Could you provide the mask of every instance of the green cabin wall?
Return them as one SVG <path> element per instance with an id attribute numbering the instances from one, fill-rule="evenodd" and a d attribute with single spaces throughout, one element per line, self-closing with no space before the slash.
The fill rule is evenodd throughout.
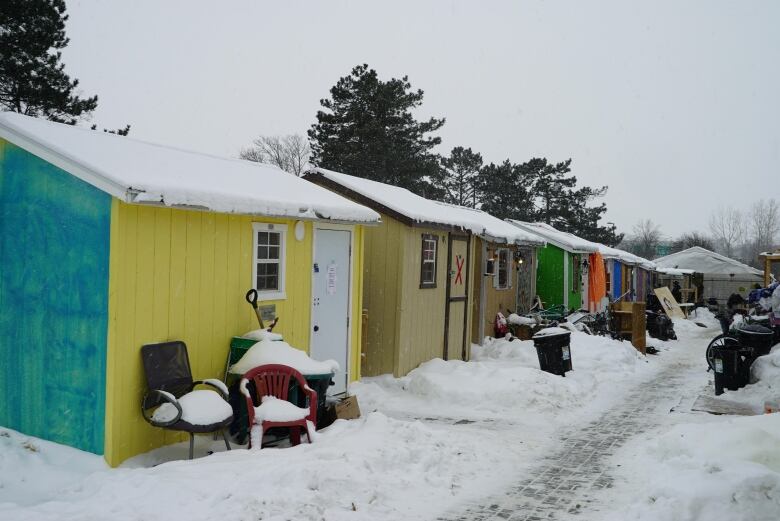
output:
<path id="1" fill-rule="evenodd" d="M 537 250 L 538 259 L 537 268 L 537 293 L 546 307 L 554 305 L 562 305 L 564 301 L 564 281 L 563 277 L 564 255 L 564 251 L 560 248 L 551 244 L 545 246 Z"/>
<path id="2" fill-rule="evenodd" d="M 0 392 L 4 393 L 0 406 L 0 424 L 24 433 L 99 454 L 104 452 L 105 377 L 108 304 L 108 281 L 111 201 L 110 196 L 45 161 L 0 138 L 0 310 Z"/>

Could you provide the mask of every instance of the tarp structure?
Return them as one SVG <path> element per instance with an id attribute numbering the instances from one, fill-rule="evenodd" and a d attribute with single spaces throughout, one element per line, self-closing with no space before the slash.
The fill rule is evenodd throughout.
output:
<path id="1" fill-rule="evenodd" d="M 720 304 L 725 302 L 731 294 L 737 293 L 746 298 L 753 285 L 763 283 L 763 272 L 759 270 L 735 260 L 704 248 L 696 246 L 655 260 L 656 266 L 661 269 L 692 270 L 703 275 L 703 287 L 699 299 L 705 299 L 716 298 Z"/>
<path id="2" fill-rule="evenodd" d="M 588 288 L 588 310 L 593 311 L 600 310 L 600 303 L 606 294 L 606 278 L 604 260 L 599 252 L 594 252 L 589 255 Z"/>
<path id="3" fill-rule="evenodd" d="M 747 276 L 762 277 L 764 272 L 735 260 L 700 247 L 692 247 L 677 253 L 656 259 L 655 264 L 660 268 L 671 268 L 687 270 L 705 274 L 713 274 L 741 276 Z"/>

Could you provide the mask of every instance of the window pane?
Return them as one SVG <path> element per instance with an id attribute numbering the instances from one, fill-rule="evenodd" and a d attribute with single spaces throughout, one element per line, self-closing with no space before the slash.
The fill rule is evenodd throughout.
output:
<path id="1" fill-rule="evenodd" d="M 278 288 L 278 277 L 276 276 L 268 276 L 267 279 L 266 289 L 273 290 L 277 290 Z"/>
<path id="2" fill-rule="evenodd" d="M 268 259 L 279 259 L 279 246 L 269 246 L 268 249 Z"/>
<path id="3" fill-rule="evenodd" d="M 270 275 L 278 275 L 279 271 L 278 272 L 279 266 L 279 265 L 275 263 L 268 263 L 264 265 L 266 268 L 265 274 Z"/>
<path id="4" fill-rule="evenodd" d="M 269 240 L 268 244 L 273 245 L 279 245 L 280 243 L 280 233 L 274 232 L 272 233 L 268 233 L 269 239 Z"/>
<path id="5" fill-rule="evenodd" d="M 435 282 L 434 263 L 424 263 L 422 270 L 422 283 L 431 283 Z"/>
<path id="6" fill-rule="evenodd" d="M 267 245 L 269 240 L 268 238 L 269 234 L 268 232 L 258 232 L 258 245 Z"/>
<path id="7" fill-rule="evenodd" d="M 260 291 L 264 290 L 266 289 L 265 284 L 265 277 L 263 276 L 258 275 L 257 280 L 257 285 L 256 289 Z"/>
<path id="8" fill-rule="evenodd" d="M 267 246 L 258 246 L 258 251 L 257 258 L 260 259 L 268 259 L 269 257 L 269 247 Z"/>

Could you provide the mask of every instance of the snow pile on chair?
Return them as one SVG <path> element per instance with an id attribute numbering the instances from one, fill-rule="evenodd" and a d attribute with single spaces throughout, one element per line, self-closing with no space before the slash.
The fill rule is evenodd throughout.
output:
<path id="1" fill-rule="evenodd" d="M 177 400 L 182 409 L 182 415 L 180 419 L 192 425 L 211 425 L 225 420 L 232 415 L 232 407 L 218 393 L 211 390 L 193 390 Z M 152 420 L 160 422 L 168 422 L 176 418 L 178 411 L 172 403 L 165 402 L 153 412 Z"/>
<path id="2" fill-rule="evenodd" d="M 266 337 L 251 347 L 242 357 L 239 361 L 230 368 L 230 372 L 236 374 L 243 374 L 256 367 L 271 364 L 279 364 L 291 367 L 304 375 L 335 373 L 339 371 L 339 364 L 335 360 L 317 361 L 309 357 L 304 351 L 294 348 L 284 341 L 269 339 L 272 337 Z"/>

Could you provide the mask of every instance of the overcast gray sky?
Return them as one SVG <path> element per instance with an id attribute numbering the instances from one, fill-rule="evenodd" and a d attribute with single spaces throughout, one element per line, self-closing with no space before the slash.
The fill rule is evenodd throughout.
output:
<path id="1" fill-rule="evenodd" d="M 356 64 L 367 63 L 384 78 L 408 75 L 413 86 L 426 92 L 421 116 L 446 117 L 441 153 L 461 144 L 480 152 L 487 161 L 524 161 L 533 156 L 545 156 L 554 161 L 573 157 L 573 171 L 584 185 L 609 185 L 607 219 L 626 232 L 641 218 L 653 218 L 669 236 L 706 227 L 709 212 L 720 203 L 746 206 L 759 197 L 777 196 L 780 176 L 780 1 L 631 2 L 627 1 L 500 1 L 460 2 L 386 1 L 258 2 L 154 1 L 110 2 L 68 0 L 70 46 L 64 52 L 66 71 L 80 79 L 84 93 L 100 95 L 93 121 L 109 128 L 132 124 L 132 137 L 233 157 L 258 134 L 306 133 L 330 87 Z"/>

